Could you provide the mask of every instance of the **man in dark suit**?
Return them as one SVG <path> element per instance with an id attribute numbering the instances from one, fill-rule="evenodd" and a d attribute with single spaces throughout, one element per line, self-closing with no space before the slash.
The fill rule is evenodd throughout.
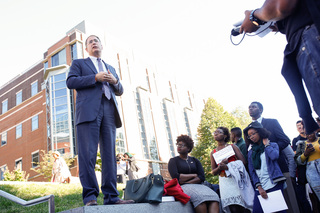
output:
<path id="1" fill-rule="evenodd" d="M 83 190 L 83 201 L 86 206 L 97 205 L 97 198 L 99 194 L 99 187 L 95 173 L 95 168 L 98 145 L 99 145 L 102 163 L 102 175 L 101 190 L 104 195 L 104 204 L 120 204 L 133 203 L 133 201 L 125 201 L 118 198 L 119 193 L 116 187 L 116 168 L 117 170 L 115 151 L 116 129 L 122 126 L 119 112 L 115 95 L 119 96 L 123 94 L 123 88 L 114 68 L 108 64 L 101 60 L 102 46 L 100 39 L 96 35 L 92 35 L 87 38 L 85 43 L 89 58 L 74 60 L 70 68 L 70 71 L 66 82 L 69 89 L 76 89 L 77 93 L 76 102 L 76 121 L 79 169 L 79 175 Z"/>
<path id="2" fill-rule="evenodd" d="M 286 134 L 284 133 L 282 128 L 279 123 L 276 119 L 264 118 L 261 116 L 263 111 L 263 105 L 259 102 L 252 102 L 249 107 L 249 113 L 252 118 L 252 121 L 255 121 L 261 123 L 263 127 L 267 129 L 272 134 L 269 136 L 269 140 L 278 144 L 279 148 L 279 156 L 278 163 L 280 167 L 282 172 L 286 178 L 287 187 L 284 191 L 284 196 L 289 208 L 288 212 L 299 212 L 299 207 L 298 207 L 294 189 L 292 181 L 294 181 L 295 185 L 295 175 L 296 165 L 294 161 L 294 153 L 290 145 L 290 140 Z"/>

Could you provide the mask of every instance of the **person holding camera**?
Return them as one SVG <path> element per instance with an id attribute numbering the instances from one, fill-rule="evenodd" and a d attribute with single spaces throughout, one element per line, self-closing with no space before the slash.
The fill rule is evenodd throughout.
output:
<path id="1" fill-rule="evenodd" d="M 299 143 L 298 141 L 297 145 L 297 149 L 295 157 L 297 165 L 306 165 L 306 174 L 307 180 L 313 192 L 317 196 L 318 200 L 317 199 L 317 204 L 319 207 L 320 195 L 320 152 L 319 139 L 317 136 L 316 132 L 311 133 L 313 134 L 307 134 L 307 141 Z"/>
<path id="2" fill-rule="evenodd" d="M 140 169 L 137 164 L 134 156 L 128 152 L 125 152 L 123 156 L 125 161 L 126 161 L 127 168 L 126 171 L 127 169 L 127 174 L 129 178 L 129 180 L 136 179 L 138 179 L 139 178 L 138 173 L 139 169 Z"/>

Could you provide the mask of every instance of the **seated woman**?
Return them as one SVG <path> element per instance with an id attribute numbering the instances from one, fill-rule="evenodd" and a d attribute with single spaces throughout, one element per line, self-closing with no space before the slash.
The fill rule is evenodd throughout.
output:
<path id="1" fill-rule="evenodd" d="M 276 142 L 270 142 L 268 138 L 271 133 L 264 128 L 259 122 L 252 122 L 249 126 L 244 129 L 245 140 L 246 139 L 248 143 L 252 144 L 252 148 L 248 153 L 248 165 L 249 171 L 253 184 L 256 189 L 255 193 L 253 209 L 253 213 L 263 213 L 261 205 L 258 198 L 260 194 L 262 198 L 267 199 L 268 197 L 267 193 L 279 190 L 283 191 L 284 182 L 286 179 L 283 175 L 281 171 L 277 161 L 279 157 L 279 148 Z M 285 211 L 279 211 L 282 212 L 287 212 Z"/>
<path id="2" fill-rule="evenodd" d="M 189 154 L 193 148 L 194 144 L 193 140 L 189 136 L 185 135 L 180 135 L 176 141 L 177 149 L 179 156 L 170 159 L 168 165 L 168 169 L 170 174 L 172 178 L 177 178 L 184 192 L 191 197 L 190 200 L 193 205 L 195 209 L 196 213 L 203 213 L 207 212 L 214 213 L 219 212 L 219 197 L 213 190 L 208 187 L 201 184 L 205 181 L 205 177 L 203 168 L 199 160 L 193 157 L 188 156 L 188 152 Z"/>
<path id="3" fill-rule="evenodd" d="M 249 212 L 252 210 L 254 194 L 254 191 L 251 184 L 249 175 L 246 170 L 244 164 L 246 163 L 245 159 L 240 150 L 236 145 L 232 144 L 227 144 L 230 140 L 230 134 L 228 128 L 222 127 L 218 127 L 214 133 L 214 138 L 218 144 L 217 148 L 212 151 L 210 155 L 212 171 L 213 175 L 219 175 L 219 181 L 220 193 L 222 209 L 226 212 L 238 213 L 245 212 Z M 230 153 L 229 157 L 220 161 L 218 157 L 215 153 L 224 152 Z M 230 168 L 227 167 L 233 164 Z"/>
<path id="4" fill-rule="evenodd" d="M 314 133 L 306 135 L 307 139 L 307 140 L 303 142 L 303 141 L 297 143 L 297 148 L 295 158 L 298 165 L 306 165 L 306 175 L 308 182 L 311 187 L 312 190 L 316 195 L 318 199 L 317 205 L 320 206 L 319 204 L 320 198 L 320 153 L 319 140 L 315 131 Z"/>

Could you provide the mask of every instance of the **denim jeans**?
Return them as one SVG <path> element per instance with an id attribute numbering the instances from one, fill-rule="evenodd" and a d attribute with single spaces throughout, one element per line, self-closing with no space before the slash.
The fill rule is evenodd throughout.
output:
<path id="1" fill-rule="evenodd" d="M 304 120 L 304 126 L 308 135 L 312 133 L 319 128 L 313 117 L 309 101 L 307 97 L 306 92 L 303 85 L 303 81 L 304 81 L 310 95 L 313 105 L 315 111 L 320 117 L 320 79 L 319 75 L 320 63 L 319 57 L 320 53 L 320 47 L 319 34 L 314 25 L 306 27 L 301 34 L 299 43 L 294 51 L 291 48 L 292 44 L 290 45 L 288 44 L 284 52 L 285 55 L 282 70 L 282 74 L 287 82 L 294 96 L 300 117 Z"/>
<path id="2" fill-rule="evenodd" d="M 306 27 L 301 36 L 299 49 L 296 58 L 297 64 L 301 75 L 304 81 L 312 101 L 313 107 L 316 113 L 320 116 L 320 37 L 318 32 L 314 24 Z"/>
<path id="3" fill-rule="evenodd" d="M 313 190 L 317 196 L 319 201 L 320 199 L 320 159 L 316 159 L 316 160 L 308 162 L 307 164 L 307 168 L 306 173 L 307 179 L 310 186 Z"/>

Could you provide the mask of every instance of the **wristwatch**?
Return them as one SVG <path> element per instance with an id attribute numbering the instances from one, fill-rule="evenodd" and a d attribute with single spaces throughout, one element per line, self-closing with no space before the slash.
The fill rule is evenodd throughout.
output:
<path id="1" fill-rule="evenodd" d="M 252 11 L 250 14 L 249 19 L 253 24 L 257 26 L 264 25 L 266 22 L 259 19 L 254 16 L 254 13 L 257 9 L 253 10 Z"/>

